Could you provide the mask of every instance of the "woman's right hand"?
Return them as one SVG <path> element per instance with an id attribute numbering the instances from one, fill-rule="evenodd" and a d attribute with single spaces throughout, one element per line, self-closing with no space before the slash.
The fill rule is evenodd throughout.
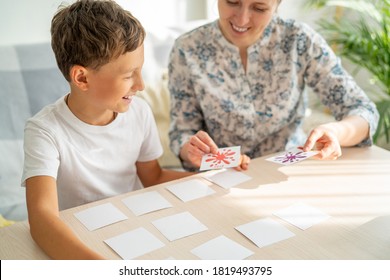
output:
<path id="1" fill-rule="evenodd" d="M 195 135 L 191 136 L 191 137 L 182 147 L 180 151 L 180 158 L 184 161 L 188 163 L 197 168 L 201 167 L 200 166 L 203 155 L 211 153 L 216 154 L 218 150 L 218 147 L 212 139 L 206 132 L 202 131 L 198 131 Z"/>

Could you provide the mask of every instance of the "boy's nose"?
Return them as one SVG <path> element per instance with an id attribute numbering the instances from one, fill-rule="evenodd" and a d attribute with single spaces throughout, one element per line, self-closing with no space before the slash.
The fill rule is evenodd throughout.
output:
<path id="1" fill-rule="evenodd" d="M 137 78 L 134 81 L 134 85 L 133 83 L 132 90 L 135 91 L 140 91 L 144 90 L 145 87 L 144 82 L 142 76 L 142 74 L 139 74 Z"/>

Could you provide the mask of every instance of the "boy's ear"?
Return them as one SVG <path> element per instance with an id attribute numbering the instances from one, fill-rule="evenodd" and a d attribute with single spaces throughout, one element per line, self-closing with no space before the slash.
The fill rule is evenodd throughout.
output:
<path id="1" fill-rule="evenodd" d="M 79 88 L 84 91 L 88 89 L 88 83 L 87 76 L 88 70 L 84 67 L 79 65 L 75 65 L 71 68 L 70 72 L 70 76 L 71 80 L 75 86 L 76 85 Z"/>

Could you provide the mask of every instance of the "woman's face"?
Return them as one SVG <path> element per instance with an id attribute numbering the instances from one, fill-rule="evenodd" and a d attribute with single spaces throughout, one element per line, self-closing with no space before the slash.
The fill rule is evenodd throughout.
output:
<path id="1" fill-rule="evenodd" d="M 223 34 L 227 40 L 241 49 L 245 49 L 254 43 L 259 39 L 267 25 L 268 25 L 277 9 L 280 1 L 278 0 L 218 0 L 219 20 L 219 25 Z"/>

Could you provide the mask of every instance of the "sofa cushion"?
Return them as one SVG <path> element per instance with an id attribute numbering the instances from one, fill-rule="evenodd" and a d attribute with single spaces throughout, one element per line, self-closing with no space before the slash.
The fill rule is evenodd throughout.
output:
<path id="1" fill-rule="evenodd" d="M 164 168 L 178 169 L 182 169 L 180 161 L 176 155 L 170 150 L 169 143 L 169 137 L 168 135 L 170 123 L 170 98 L 169 91 L 167 85 L 167 73 L 163 73 L 159 83 L 155 88 L 147 85 L 146 86 L 144 91 L 137 94 L 142 98 L 148 103 L 152 110 L 156 123 L 159 134 L 160 140 L 163 147 L 163 154 L 158 160 L 160 165 Z"/>
<path id="2" fill-rule="evenodd" d="M 20 186 L 20 179 L 22 174 L 23 158 L 23 140 L 19 139 L 11 140 L 1 139 L 0 142 L 0 213 L 1 214 L 8 219 L 13 220 L 24 220 L 27 216 L 25 198 L 25 189 Z"/>
<path id="3" fill-rule="evenodd" d="M 1 127 L 0 134 L 0 212 L 5 218 L 13 220 L 22 220 L 27 218 L 26 212 L 24 188 L 20 187 L 20 182 L 23 165 L 23 132 L 25 123 L 28 118 L 39 111 L 42 107 L 53 102 L 69 91 L 69 85 L 60 72 L 57 67 L 50 43 L 49 42 L 25 45 L 5 46 L 0 46 L 0 97 L 2 101 L 0 104 L 0 123 Z"/>
<path id="4" fill-rule="evenodd" d="M 6 139 L 11 140 L 23 138 L 23 129 L 25 121 L 30 115 L 30 108 L 28 102 L 27 92 L 24 85 L 23 76 L 19 65 L 19 61 L 16 49 L 15 47 L 10 47 L 6 46 L 4 47 L 0 47 L 0 97 L 2 101 L 0 104 L 0 124 L 2 129 L 0 131 L 0 139 Z M 0 175 L 4 175 L 1 172 Z"/>

